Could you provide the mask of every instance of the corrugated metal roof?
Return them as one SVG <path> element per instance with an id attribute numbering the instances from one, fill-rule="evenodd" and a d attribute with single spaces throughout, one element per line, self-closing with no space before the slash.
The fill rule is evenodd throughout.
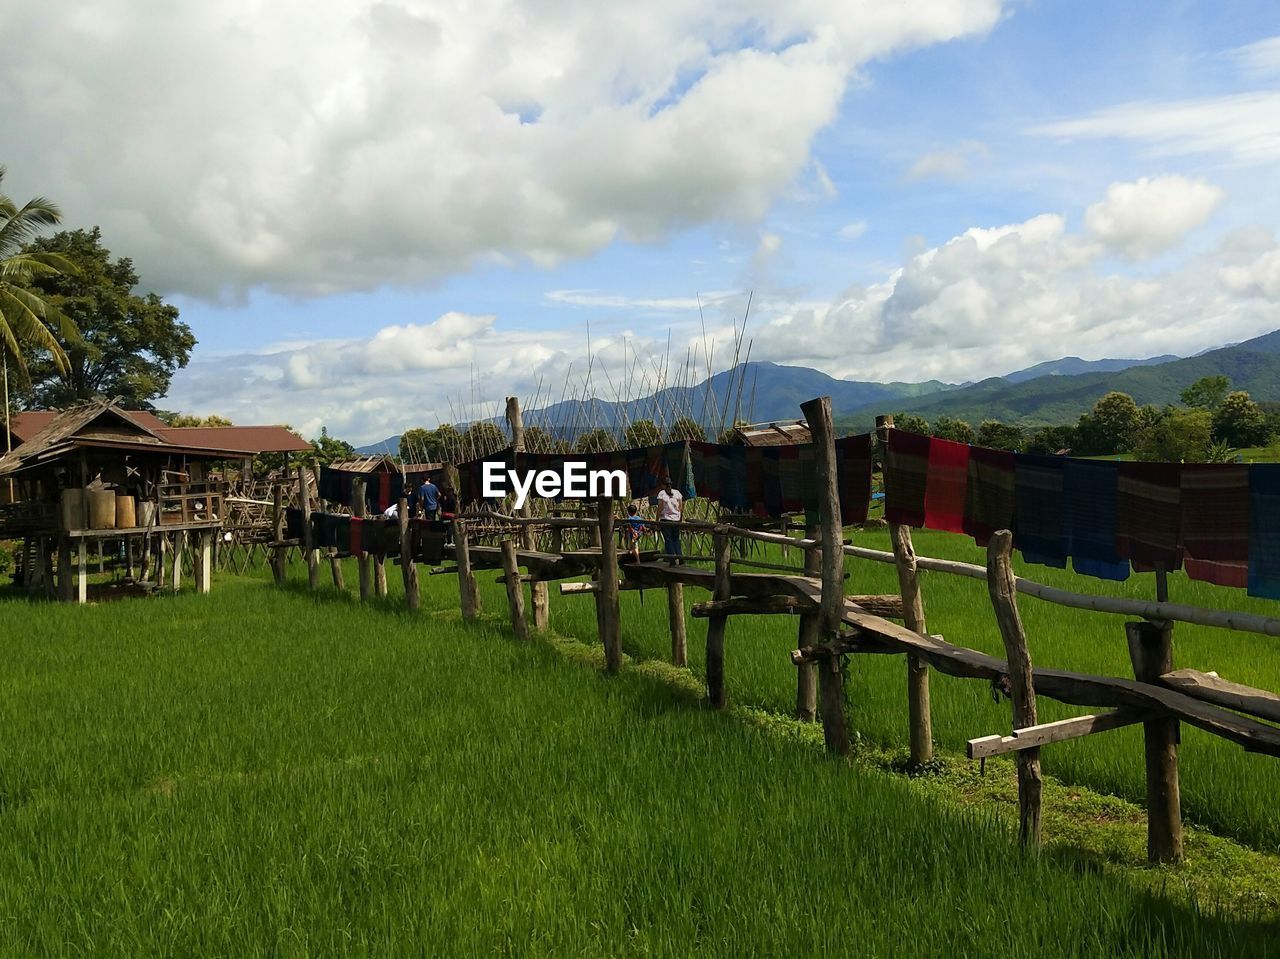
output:
<path id="1" fill-rule="evenodd" d="M 735 427 L 733 437 L 734 442 L 747 446 L 759 447 L 770 446 L 799 445 L 811 442 L 812 438 L 806 422 L 798 420 L 777 423 L 757 424 Z"/>
<path id="2" fill-rule="evenodd" d="M 310 450 L 312 445 L 283 426 L 224 426 L 202 427 L 162 427 L 156 431 L 167 441 L 176 445 L 247 452 L 253 454 L 272 452 L 290 452 Z"/>
<path id="3" fill-rule="evenodd" d="M 397 473 L 401 471 L 401 467 L 387 454 L 378 454 L 365 456 L 350 460 L 333 462 L 328 465 L 329 469 L 337 471 L 360 474 L 383 473 Z"/>
<path id="4" fill-rule="evenodd" d="M 33 410 L 19 412 L 13 415 L 10 422 L 10 432 L 16 441 L 25 442 L 34 437 L 63 412 L 56 410 Z M 127 411 L 132 420 L 150 430 L 166 428 L 165 423 L 149 411 Z"/>

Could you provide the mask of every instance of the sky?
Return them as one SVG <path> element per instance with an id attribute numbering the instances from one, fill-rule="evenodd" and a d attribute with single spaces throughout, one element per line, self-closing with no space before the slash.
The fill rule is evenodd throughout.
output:
<path id="1" fill-rule="evenodd" d="M 1192 353 L 1280 328 L 1280 3 L 1069 0 L 867 0 L 572 2 L 561 0 L 251 0 L 32 4 L 0 0 L 0 35 L 9 40 L 0 73 L 0 155 L 7 194 L 56 199 L 68 228 L 99 225 L 108 248 L 135 261 L 142 287 L 178 305 L 199 345 L 157 406 L 246 423 L 287 422 L 312 437 L 322 429 L 356 443 L 496 412 L 507 394 L 533 404 L 590 391 L 609 400 L 672 381 L 678 369 L 726 369 L 743 325 L 751 359 L 810 366 L 844 379 L 969 382 L 1070 354 L 1090 359 Z"/>

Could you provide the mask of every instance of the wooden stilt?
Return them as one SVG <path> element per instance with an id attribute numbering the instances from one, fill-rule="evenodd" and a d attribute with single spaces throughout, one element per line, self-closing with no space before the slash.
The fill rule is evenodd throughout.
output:
<path id="1" fill-rule="evenodd" d="M 480 609 L 480 605 L 475 577 L 471 565 L 469 543 L 469 530 L 467 522 L 463 520 L 455 520 L 453 527 L 461 610 L 464 620 L 475 620 Z"/>
<path id="2" fill-rule="evenodd" d="M 359 584 L 359 596 L 362 601 L 367 601 L 373 594 L 373 584 L 372 553 L 362 544 L 362 548 L 359 552 L 357 557 Z M 363 520 L 366 515 L 366 482 L 363 476 L 358 476 L 353 479 L 351 508 L 353 517 Z"/>
<path id="3" fill-rule="evenodd" d="M 76 602 L 84 605 L 87 601 L 87 586 L 88 568 L 87 543 L 82 536 L 77 543 L 77 583 Z M 98 546 L 101 547 L 101 539 Z"/>
<path id="4" fill-rule="evenodd" d="M 340 592 L 345 592 L 345 578 L 342 563 L 335 550 L 330 553 L 329 557 L 333 584 L 336 590 Z"/>
<path id="5" fill-rule="evenodd" d="M 312 510 L 310 495 L 310 470 L 300 465 L 298 469 L 298 484 L 303 526 L 303 548 L 308 570 L 308 584 L 310 589 L 314 591 L 319 589 L 319 553 L 315 546 L 311 520 Z"/>
<path id="6" fill-rule="evenodd" d="M 197 534 L 198 554 L 195 565 L 195 578 L 197 593 L 202 594 L 209 594 L 211 587 L 212 559 L 213 533 L 206 530 Z"/>
<path id="7" fill-rule="evenodd" d="M 407 607 L 412 611 L 419 609 L 420 600 L 417 570 L 414 558 L 407 496 L 403 495 L 399 499 L 397 514 L 399 519 L 401 565 L 403 582 Z"/>
<path id="8" fill-rule="evenodd" d="M 502 563 L 505 576 L 505 586 L 508 600 L 511 624 L 517 640 L 528 640 L 529 634 L 525 613 L 523 586 L 519 574 L 515 542 L 506 537 L 501 543 Z"/>
<path id="9" fill-rule="evenodd" d="M 687 642 L 683 584 L 676 582 L 667 584 L 668 613 L 672 647 L 672 663 L 677 666 L 687 666 Z"/>
<path id="10" fill-rule="evenodd" d="M 814 663 L 805 663 L 797 667 L 796 717 L 802 721 L 813 722 L 817 717 L 817 675 L 818 665 Z M 800 614 L 797 635 L 797 649 L 818 644 L 822 640 L 821 613 L 817 610 Z M 805 550 L 804 565 L 805 575 L 820 578 L 822 571 L 822 553 L 820 549 Z M 819 526 L 810 523 L 805 529 L 805 538 L 817 540 L 820 534 Z"/>
<path id="11" fill-rule="evenodd" d="M 1013 711 L 1013 729 L 1037 726 L 1037 712 L 1031 659 L 1025 634 L 1017 607 L 1015 577 L 1011 563 L 1012 535 L 1007 529 L 993 534 L 988 546 L 988 588 L 1007 656 Z M 1042 783 L 1039 746 L 1018 751 L 1016 757 L 1019 800 L 1019 840 L 1024 846 L 1039 847 L 1041 838 L 1041 799 Z"/>
<path id="12" fill-rule="evenodd" d="M 1180 811 L 1180 788 L 1178 766 L 1179 723 L 1176 718 L 1150 720 L 1144 723 L 1144 742 L 1147 794 L 1148 826 L 1148 857 L 1151 864 L 1177 862 L 1183 859 L 1183 834 Z M 1125 623 L 1127 640 L 1135 677 L 1140 682 L 1159 685 L 1161 676 L 1173 670 L 1172 624 L 1159 625 L 1147 622 Z"/>
<path id="13" fill-rule="evenodd" d="M 386 597 L 388 594 L 385 563 L 385 554 L 378 552 L 374 558 L 374 580 L 375 594 L 379 597 Z"/>
<path id="14" fill-rule="evenodd" d="M 820 540 L 822 544 L 822 587 L 820 617 L 820 632 L 824 642 L 832 640 L 837 636 L 844 606 L 843 591 L 844 563 L 842 526 L 838 489 L 834 431 L 830 397 L 820 397 L 802 404 L 801 408 L 810 429 L 813 440 L 819 509 Z M 851 746 L 844 706 L 844 687 L 841 657 L 834 654 L 820 666 L 819 679 L 820 702 L 826 748 L 833 755 L 848 755 Z"/>
<path id="15" fill-rule="evenodd" d="M 619 571 L 617 545 L 614 533 L 613 500 L 606 497 L 598 500 L 596 529 L 600 538 L 601 558 L 599 581 L 600 590 L 596 595 L 599 629 L 605 652 L 605 672 L 611 674 L 617 673 L 621 669 L 622 653 L 619 599 Z"/>
<path id="16" fill-rule="evenodd" d="M 64 534 L 59 537 L 58 546 L 58 579 L 59 597 L 63 602 L 75 602 L 75 591 L 74 572 L 72 566 L 72 549 L 71 538 Z"/>
<path id="17" fill-rule="evenodd" d="M 285 511 L 283 505 L 283 493 L 281 484 L 278 480 L 274 485 L 273 498 L 273 542 L 278 543 L 284 539 L 285 521 Z M 286 580 L 286 548 L 281 546 L 274 546 L 272 554 L 272 569 L 274 581 L 277 586 L 283 586 Z"/>
<path id="18" fill-rule="evenodd" d="M 184 530 L 179 530 L 173 534 L 173 548 L 171 582 L 171 588 L 174 593 L 179 592 L 181 584 L 182 566 L 183 555 L 185 547 L 186 534 Z"/>
<path id="19" fill-rule="evenodd" d="M 723 615 L 709 617 L 706 640 L 705 663 L 708 702 L 714 709 L 723 709 L 727 700 L 724 679 L 725 639 L 727 617 Z M 715 575 L 712 599 L 724 601 L 731 597 L 731 541 L 726 533 L 715 531 L 713 535 L 713 552 L 715 559 Z"/>

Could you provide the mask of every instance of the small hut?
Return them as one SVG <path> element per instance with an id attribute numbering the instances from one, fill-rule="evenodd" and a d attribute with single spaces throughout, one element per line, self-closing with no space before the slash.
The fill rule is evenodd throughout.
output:
<path id="1" fill-rule="evenodd" d="M 787 421 L 735 426 L 729 438 L 730 444 L 752 447 L 765 447 L 809 444 L 813 440 L 807 423 L 802 420 Z"/>

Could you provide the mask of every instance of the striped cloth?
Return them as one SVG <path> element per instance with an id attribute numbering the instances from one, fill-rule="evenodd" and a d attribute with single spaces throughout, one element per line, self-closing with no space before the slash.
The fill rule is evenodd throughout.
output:
<path id="1" fill-rule="evenodd" d="M 1065 502 L 1066 532 L 1073 569 L 1079 573 L 1113 581 L 1124 581 L 1131 572 L 1128 562 L 1117 555 L 1115 547 L 1116 535 L 1116 508 L 1119 472 L 1117 462 L 1069 459 L 1065 463 Z"/>
<path id="2" fill-rule="evenodd" d="M 1250 508 L 1249 535 L 1249 560 L 1247 586 L 1249 595 L 1280 600 L 1280 464 L 1254 464 L 1249 467 Z"/>
<path id="3" fill-rule="evenodd" d="M 835 442 L 837 463 L 838 485 L 842 522 L 847 525 L 859 524 L 866 521 L 871 495 L 872 467 L 872 438 L 870 433 L 842 437 Z M 811 463 L 806 470 L 812 479 L 813 471 Z"/>
<path id="4" fill-rule="evenodd" d="M 1181 472 L 1181 533 L 1185 556 L 1185 569 L 1190 578 L 1225 586 L 1243 588 L 1248 586 L 1250 527 L 1250 496 L 1249 467 L 1235 464 L 1214 464 L 1210 465 L 1183 465 Z"/>
<path id="5" fill-rule="evenodd" d="M 1180 569 L 1182 558 L 1180 543 L 1181 519 L 1181 464 L 1121 462 L 1117 488 L 1116 550 L 1119 557 L 1129 559 L 1136 571 L 1150 571 L 1159 566 L 1167 570 Z"/>
<path id="6" fill-rule="evenodd" d="M 925 502 L 931 438 L 903 430 L 894 429 L 889 431 L 884 468 L 885 498 L 885 515 L 888 523 L 920 527 L 925 524 Z"/>
<path id="7" fill-rule="evenodd" d="M 365 520 L 353 516 L 350 520 L 349 545 L 349 550 L 352 554 L 358 556 L 364 553 L 363 534 Z"/>
<path id="8" fill-rule="evenodd" d="M 1010 452 L 971 447 L 968 465 L 968 479 L 964 511 L 963 532 L 972 536 L 978 545 L 986 546 L 994 532 L 1003 529 L 1012 529 L 1015 510 L 1015 488 L 1016 476 L 1015 455 Z"/>
<path id="9" fill-rule="evenodd" d="M 931 529 L 953 532 L 963 532 L 970 449 L 969 445 L 934 437 L 931 442 L 929 453 L 925 500 L 925 526 Z"/>
<path id="10" fill-rule="evenodd" d="M 1067 545 L 1063 520 L 1065 501 L 1065 459 L 1058 457 L 1021 454 L 1015 456 L 1016 509 L 1013 532 L 1015 544 L 1027 562 L 1062 568 L 1066 567 Z"/>

